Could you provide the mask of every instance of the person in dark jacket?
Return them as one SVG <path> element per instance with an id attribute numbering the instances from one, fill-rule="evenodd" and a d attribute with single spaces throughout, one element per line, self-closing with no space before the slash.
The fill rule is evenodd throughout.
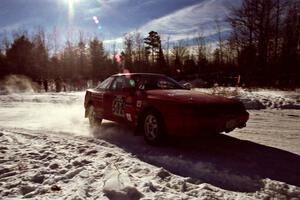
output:
<path id="1" fill-rule="evenodd" d="M 45 92 L 48 92 L 48 82 L 46 78 L 43 82 L 43 87 L 44 85 Z"/>

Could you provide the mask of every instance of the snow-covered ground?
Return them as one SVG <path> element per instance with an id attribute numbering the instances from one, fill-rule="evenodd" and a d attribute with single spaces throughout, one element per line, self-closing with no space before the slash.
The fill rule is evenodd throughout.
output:
<path id="1" fill-rule="evenodd" d="M 18 199 L 22 198 L 41 199 L 172 199 L 300 199 L 300 91 L 288 92 L 264 90 L 250 91 L 221 88 L 217 90 L 200 90 L 204 92 L 219 94 L 241 99 L 249 110 L 250 118 L 246 128 L 237 130 L 227 135 L 221 134 L 217 136 L 205 138 L 201 137 L 183 140 L 173 139 L 161 147 L 153 147 L 146 144 L 141 136 L 134 136 L 131 130 L 106 120 L 99 129 L 90 130 L 87 120 L 83 118 L 84 112 L 83 103 L 84 93 L 64 93 L 18 94 L 0 95 L 0 199 Z"/>

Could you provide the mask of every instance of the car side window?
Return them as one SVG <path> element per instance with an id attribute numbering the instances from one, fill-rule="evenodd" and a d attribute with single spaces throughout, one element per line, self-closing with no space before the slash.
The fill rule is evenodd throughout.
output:
<path id="1" fill-rule="evenodd" d="M 121 90 L 123 85 L 123 78 L 121 77 L 117 77 L 112 84 L 111 89 L 112 90 Z"/>
<path id="2" fill-rule="evenodd" d="M 132 79 L 121 76 L 119 77 L 117 77 L 112 84 L 111 89 L 112 90 L 121 90 L 125 88 L 134 88 L 135 86 L 135 81 Z"/>
<path id="3" fill-rule="evenodd" d="M 96 90 L 105 90 L 109 88 L 113 79 L 113 77 L 110 77 L 106 79 L 99 84 L 96 88 Z"/>

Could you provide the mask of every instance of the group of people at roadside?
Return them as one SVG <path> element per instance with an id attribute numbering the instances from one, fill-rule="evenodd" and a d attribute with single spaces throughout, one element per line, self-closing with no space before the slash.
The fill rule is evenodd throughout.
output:
<path id="1" fill-rule="evenodd" d="M 37 82 L 39 86 L 39 90 L 41 91 L 50 92 L 48 91 L 63 92 L 61 91 L 66 92 L 67 90 L 66 83 L 60 78 L 56 78 L 55 80 L 41 79 L 37 81 Z"/>

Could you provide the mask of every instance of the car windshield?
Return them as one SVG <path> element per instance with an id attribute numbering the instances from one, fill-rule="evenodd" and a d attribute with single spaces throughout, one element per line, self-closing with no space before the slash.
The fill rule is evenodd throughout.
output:
<path id="1" fill-rule="evenodd" d="M 165 89 L 184 89 L 181 85 L 174 80 L 168 77 L 159 75 L 135 75 L 133 78 L 133 79 L 135 83 L 135 87 L 140 90 L 146 90 Z"/>

